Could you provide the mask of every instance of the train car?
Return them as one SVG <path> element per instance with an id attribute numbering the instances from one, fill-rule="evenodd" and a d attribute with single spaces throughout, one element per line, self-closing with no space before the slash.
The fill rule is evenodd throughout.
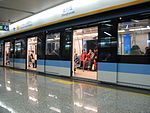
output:
<path id="1" fill-rule="evenodd" d="M 114 1 L 108 0 L 108 2 L 99 0 L 91 1 L 82 0 L 84 1 L 73 1 L 66 3 L 43 12 L 36 15 L 15 23 L 10 26 L 11 29 L 9 33 L 2 35 L 0 41 L 0 65 L 3 66 L 26 70 L 31 70 L 44 73 L 50 75 L 52 75 L 92 81 L 110 83 L 120 85 L 129 86 L 147 89 L 150 89 L 150 10 L 149 6 L 150 4 L 149 0 L 142 1 L 140 0 L 116 0 Z M 80 7 L 79 3 L 80 2 L 81 6 Z M 59 12 L 60 10 L 61 14 Z"/>

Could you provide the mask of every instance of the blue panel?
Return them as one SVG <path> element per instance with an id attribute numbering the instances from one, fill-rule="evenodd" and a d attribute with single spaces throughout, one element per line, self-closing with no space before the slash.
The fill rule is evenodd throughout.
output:
<path id="1" fill-rule="evenodd" d="M 69 61 L 64 61 L 50 60 L 46 60 L 46 66 L 53 66 L 60 67 L 71 68 L 71 62 Z"/>
<path id="2" fill-rule="evenodd" d="M 116 72 L 117 70 L 117 64 L 115 63 L 107 63 L 102 62 L 98 63 L 98 70 L 101 71 L 109 71 Z"/>
<path id="3" fill-rule="evenodd" d="M 3 61 L 3 58 L 0 58 L 0 61 Z"/>
<path id="4" fill-rule="evenodd" d="M 14 59 L 14 62 L 17 63 L 25 63 L 25 59 Z"/>
<path id="5" fill-rule="evenodd" d="M 145 74 L 150 75 L 150 65 L 146 64 L 118 64 L 118 70 L 119 72 L 130 73 L 141 74 Z"/>
<path id="6" fill-rule="evenodd" d="M 117 67 L 118 68 L 118 72 L 128 73 L 139 74 L 145 74 L 150 75 L 150 65 L 146 64 L 128 64 L 118 63 L 118 67 L 117 64 L 115 63 L 109 63 L 99 62 L 98 65 L 98 70 L 101 71 L 107 71 L 116 72 L 117 71 Z"/>
<path id="7" fill-rule="evenodd" d="M 44 65 L 44 60 L 37 60 L 37 65 Z"/>
<path id="8" fill-rule="evenodd" d="M 11 61 L 9 62 L 13 62 L 13 58 L 8 59 Z"/>
<path id="9" fill-rule="evenodd" d="M 124 34 L 123 38 L 124 36 L 124 53 L 126 54 L 130 54 L 131 44 L 131 38 L 130 34 Z"/>

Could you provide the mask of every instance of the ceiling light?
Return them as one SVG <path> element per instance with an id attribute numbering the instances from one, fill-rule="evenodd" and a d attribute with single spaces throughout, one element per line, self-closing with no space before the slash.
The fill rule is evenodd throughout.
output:
<path id="1" fill-rule="evenodd" d="M 103 33 L 109 36 L 112 36 L 110 33 L 106 32 Z"/>
<path id="2" fill-rule="evenodd" d="M 139 21 L 140 20 L 136 20 L 132 19 L 132 21 L 138 23 Z"/>

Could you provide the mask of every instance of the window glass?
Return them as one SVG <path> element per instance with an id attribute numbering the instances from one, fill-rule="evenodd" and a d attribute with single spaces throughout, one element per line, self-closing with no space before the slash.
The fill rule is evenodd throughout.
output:
<path id="1" fill-rule="evenodd" d="M 0 42 L 0 58 L 3 58 L 3 42 Z"/>
<path id="2" fill-rule="evenodd" d="M 10 43 L 9 54 L 10 52 L 10 58 L 13 58 L 14 56 L 14 45 L 13 47 L 14 43 L 12 40 Z"/>
<path id="3" fill-rule="evenodd" d="M 21 40 L 16 40 L 15 43 L 15 58 L 25 58 L 26 48 L 26 44 L 24 39 L 19 39 Z"/>
<path id="4" fill-rule="evenodd" d="M 59 51 L 60 47 L 60 33 L 50 33 L 52 34 L 47 34 L 46 37 L 46 55 L 53 56 L 59 56 L 60 55 Z"/>
<path id="5" fill-rule="evenodd" d="M 118 49 L 118 54 L 121 55 L 150 55 L 150 19 L 139 19 L 141 20 L 137 19 L 138 20 L 134 19 L 131 19 L 131 21 L 119 23 L 118 28 L 118 35 L 119 39 L 118 39 L 119 41 L 118 46 L 119 44 Z"/>
<path id="6" fill-rule="evenodd" d="M 62 36 L 61 41 L 61 59 L 66 60 L 71 60 L 71 49 L 72 41 L 71 43 L 72 34 L 72 30 L 68 29 L 64 30 L 62 33 L 62 34 L 61 38 Z"/>
<path id="7" fill-rule="evenodd" d="M 116 60 L 117 44 L 117 37 L 116 24 L 115 24 L 111 22 L 102 22 L 100 25 L 99 31 L 100 35 L 99 44 L 99 50 L 100 52 L 99 57 L 100 61 L 106 61 L 111 62 Z"/>
<path id="8" fill-rule="evenodd" d="M 38 40 L 37 45 L 37 49 L 38 51 L 37 50 L 38 59 L 43 59 L 45 55 L 44 53 L 45 51 L 45 39 L 44 34 L 41 34 L 39 35 L 37 40 Z"/>

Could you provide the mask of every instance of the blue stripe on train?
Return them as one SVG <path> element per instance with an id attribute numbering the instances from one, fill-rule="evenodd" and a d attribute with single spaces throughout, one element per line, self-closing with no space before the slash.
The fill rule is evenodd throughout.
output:
<path id="1" fill-rule="evenodd" d="M 24 59 L 14 59 L 14 62 L 17 63 L 25 63 L 26 60 Z"/>
<path id="2" fill-rule="evenodd" d="M 107 63 L 99 62 L 98 65 L 98 70 L 101 71 L 109 71 L 116 72 L 117 70 L 116 71 L 117 67 L 117 63 Z"/>
<path id="3" fill-rule="evenodd" d="M 44 60 L 37 60 L 37 65 L 44 65 Z"/>
<path id="4" fill-rule="evenodd" d="M 125 64 L 119 63 L 118 66 L 118 72 L 130 73 L 141 74 L 145 74 L 150 75 L 150 65 L 146 64 Z"/>
<path id="5" fill-rule="evenodd" d="M 71 62 L 69 61 L 64 61 L 50 60 L 46 60 L 46 66 L 52 66 L 61 67 L 70 68 L 71 66 Z"/>
<path id="6" fill-rule="evenodd" d="M 107 71 L 116 72 L 118 69 L 118 72 L 130 73 L 139 74 L 145 74 L 150 75 L 150 65 L 146 64 L 126 64 L 120 63 L 119 62 L 118 67 L 116 63 L 109 63 L 99 62 L 98 65 L 98 70 L 101 71 Z"/>

